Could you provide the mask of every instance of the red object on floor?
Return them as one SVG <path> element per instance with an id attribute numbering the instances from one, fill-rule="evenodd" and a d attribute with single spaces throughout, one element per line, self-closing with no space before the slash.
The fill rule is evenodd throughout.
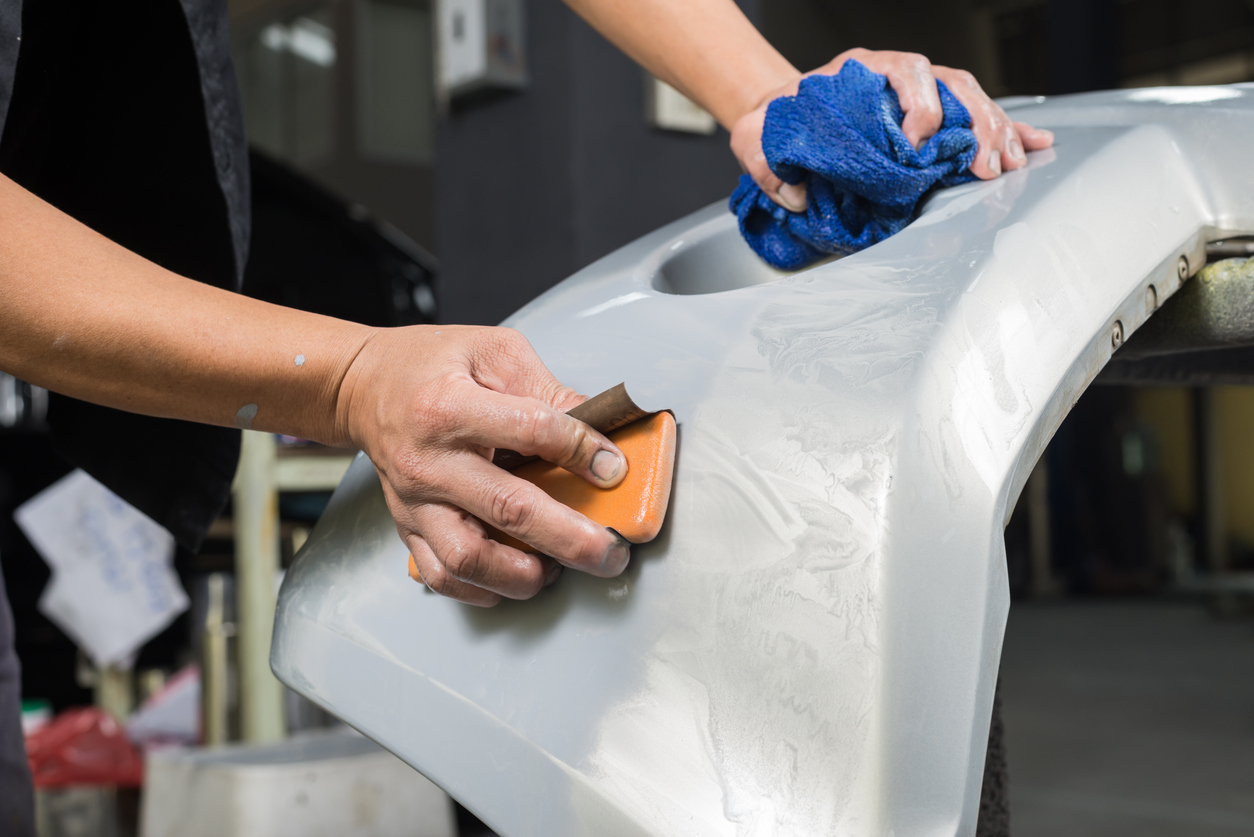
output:
<path id="1" fill-rule="evenodd" d="M 41 788 L 58 788 L 73 785 L 113 785 L 125 787 L 140 787 L 143 782 L 143 756 L 127 737 L 126 728 L 111 715 L 95 706 L 66 710 L 25 739 L 28 759 L 35 786 Z"/>

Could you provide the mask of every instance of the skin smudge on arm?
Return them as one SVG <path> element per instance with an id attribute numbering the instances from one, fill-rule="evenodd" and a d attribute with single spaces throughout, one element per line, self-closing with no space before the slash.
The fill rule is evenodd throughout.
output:
<path id="1" fill-rule="evenodd" d="M 252 403 L 242 406 L 237 412 L 235 418 L 234 427 L 245 430 L 251 429 L 252 422 L 256 415 L 258 410 L 257 404 Z"/>

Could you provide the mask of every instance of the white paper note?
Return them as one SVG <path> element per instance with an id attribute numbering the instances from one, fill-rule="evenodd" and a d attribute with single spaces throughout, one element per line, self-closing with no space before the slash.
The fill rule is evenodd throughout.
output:
<path id="1" fill-rule="evenodd" d="M 39 609 L 65 631 L 99 666 L 125 664 L 146 640 L 160 631 L 189 604 L 173 570 L 174 538 L 164 529 L 81 470 L 76 470 L 18 508 L 13 517 L 54 572 L 40 599 Z"/>

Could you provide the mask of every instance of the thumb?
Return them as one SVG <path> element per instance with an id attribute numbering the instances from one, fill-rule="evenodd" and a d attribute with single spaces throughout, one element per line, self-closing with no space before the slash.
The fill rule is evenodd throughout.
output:
<path id="1" fill-rule="evenodd" d="M 807 204 L 805 184 L 786 184 L 771 170 L 761 143 L 766 111 L 765 106 L 744 116 L 733 127 L 731 143 L 733 151 L 743 169 L 772 201 L 792 212 L 804 212 Z"/>

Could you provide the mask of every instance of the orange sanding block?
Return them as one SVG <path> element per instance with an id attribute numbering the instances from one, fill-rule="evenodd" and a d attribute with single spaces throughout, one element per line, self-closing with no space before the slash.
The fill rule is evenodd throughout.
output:
<path id="1" fill-rule="evenodd" d="M 599 488 L 553 464 L 506 450 L 498 450 L 493 458 L 495 464 L 538 486 L 551 496 L 600 524 L 616 531 L 631 543 L 645 543 L 656 537 L 664 521 L 671 491 L 677 436 L 677 425 L 670 411 L 647 412 L 638 407 L 627 394 L 622 383 L 568 411 L 569 415 L 583 421 L 604 434 L 620 448 L 628 463 L 628 473 L 621 483 L 610 489 Z M 489 526 L 488 537 L 524 551 L 534 551 L 531 546 Z M 415 581 L 422 581 L 412 555 L 409 559 L 409 574 Z"/>
<path id="2" fill-rule="evenodd" d="M 548 462 L 538 461 L 523 465 L 513 471 L 514 475 L 537 485 L 553 498 L 578 511 L 590 519 L 617 532 L 632 543 L 645 543 L 656 537 L 662 526 L 670 497 L 676 444 L 676 422 L 670 412 L 656 412 L 606 435 L 623 453 L 628 463 L 628 473 L 621 483 L 610 489 L 598 488 L 584 479 Z M 488 536 L 501 543 L 528 551 L 531 547 L 504 533 L 489 527 Z"/>

